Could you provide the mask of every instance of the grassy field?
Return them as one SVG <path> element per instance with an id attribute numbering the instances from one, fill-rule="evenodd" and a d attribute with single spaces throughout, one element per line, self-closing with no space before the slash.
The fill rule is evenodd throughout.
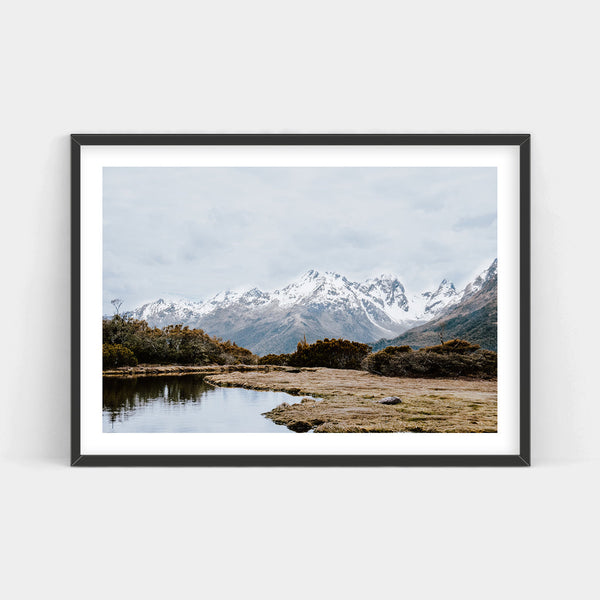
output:
<path id="1" fill-rule="evenodd" d="M 497 382 L 493 380 L 424 379 L 383 377 L 362 371 L 319 368 L 306 368 L 296 369 L 272 367 L 260 370 L 251 367 L 246 371 L 215 372 L 206 377 L 207 382 L 220 386 L 242 387 L 259 390 L 283 391 L 295 395 L 312 396 L 323 400 L 304 399 L 301 403 L 292 405 L 282 404 L 265 415 L 274 421 L 296 431 L 313 430 L 318 433 L 333 432 L 497 432 Z M 403 403 L 396 405 L 382 405 L 375 401 L 388 396 L 399 396 Z"/>

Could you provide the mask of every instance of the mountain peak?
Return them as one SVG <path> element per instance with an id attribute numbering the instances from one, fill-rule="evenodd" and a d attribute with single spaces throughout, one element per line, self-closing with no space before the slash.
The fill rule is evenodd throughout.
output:
<path id="1" fill-rule="evenodd" d="M 366 279 L 365 282 L 395 282 L 399 281 L 399 277 L 391 272 L 383 272 L 373 277 Z"/>
<path id="2" fill-rule="evenodd" d="M 324 271 L 322 272 L 314 271 L 315 275 L 316 278 L 323 279 L 345 279 L 345 277 L 334 271 Z"/>
<path id="3" fill-rule="evenodd" d="M 385 280 L 398 280 L 399 278 L 397 275 L 391 272 L 386 272 L 382 271 L 382 272 L 376 274 L 365 279 L 364 281 Z"/>
<path id="4" fill-rule="evenodd" d="M 305 273 L 304 272 L 300 278 L 301 280 L 306 279 L 314 279 L 318 277 L 319 277 L 320 273 L 313 269 L 309 269 L 311 270 L 307 270 Z"/>
<path id="5" fill-rule="evenodd" d="M 330 271 L 319 271 L 312 269 L 302 274 L 299 278 L 293 281 L 282 289 L 285 290 L 295 287 L 301 287 L 308 291 L 313 289 L 314 287 L 329 283 L 337 284 L 339 282 L 347 282 L 346 278 L 336 272 Z M 275 290 L 275 294 L 280 290 Z"/>
<path id="6" fill-rule="evenodd" d="M 443 279 L 439 285 L 438 288 L 438 292 L 443 290 L 454 291 L 455 293 L 456 289 L 454 283 L 446 279 Z"/>
<path id="7" fill-rule="evenodd" d="M 345 277 L 344 277 L 338 273 L 333 271 L 325 271 L 325 272 L 321 274 L 321 276 L 330 279 L 341 279 L 339 278 L 345 279 Z"/>
<path id="8" fill-rule="evenodd" d="M 282 288 L 264 292 L 256 287 L 223 291 L 202 303 L 184 300 L 160 299 L 127 313 L 134 318 L 146 320 L 149 325 L 161 327 L 178 323 L 203 329 L 209 334 L 229 339 L 256 352 L 288 352 L 294 349 L 298 341 L 305 333 L 311 341 L 324 337 L 341 337 L 367 342 L 383 338 L 392 338 L 408 329 L 440 317 L 482 288 L 494 288 L 497 260 L 459 293 L 451 281 L 443 279 L 437 288 L 408 296 L 399 278 L 394 273 L 384 272 L 362 282 L 351 281 L 341 274 L 331 271 L 308 270 Z"/>
<path id="9" fill-rule="evenodd" d="M 497 257 L 488 268 L 484 270 L 472 281 L 465 287 L 462 293 L 462 298 L 463 300 L 473 295 L 477 292 L 488 282 L 494 279 L 497 275 Z"/>

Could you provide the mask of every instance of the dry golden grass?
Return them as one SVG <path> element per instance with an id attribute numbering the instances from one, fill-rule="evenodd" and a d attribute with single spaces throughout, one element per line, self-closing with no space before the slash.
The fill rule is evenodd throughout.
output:
<path id="1" fill-rule="evenodd" d="M 305 399 L 299 404 L 280 406 L 265 414 L 274 421 L 297 431 L 312 429 L 317 432 L 497 432 L 497 382 L 492 380 L 421 379 L 384 377 L 362 371 L 319 368 L 290 369 L 283 367 L 268 367 L 259 371 L 255 367 L 250 370 L 215 373 L 207 376 L 205 381 L 220 386 L 242 387 L 259 390 L 285 391 L 291 394 L 319 397 L 320 401 Z M 384 405 L 374 402 L 388 396 L 399 396 L 403 402 L 397 405 Z"/>

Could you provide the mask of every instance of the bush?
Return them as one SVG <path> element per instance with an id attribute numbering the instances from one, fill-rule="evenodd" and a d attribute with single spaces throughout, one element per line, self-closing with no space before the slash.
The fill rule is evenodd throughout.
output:
<path id="1" fill-rule="evenodd" d="M 289 359 L 291 355 L 289 354 L 282 354 L 278 355 L 274 354 L 268 354 L 258 359 L 258 364 L 263 365 L 271 365 L 284 366 L 288 364 Z"/>
<path id="2" fill-rule="evenodd" d="M 239 347 L 234 343 L 210 336 L 200 329 L 191 329 L 182 325 L 173 325 L 162 328 L 152 328 L 145 321 L 125 318 L 117 314 L 111 319 L 103 319 L 103 344 L 120 345 L 130 350 L 141 363 L 162 364 L 214 364 L 255 363 L 257 359 L 249 350 Z"/>
<path id="3" fill-rule="evenodd" d="M 296 352 L 289 354 L 269 354 L 258 359 L 258 363 L 262 365 L 274 365 L 300 367 L 321 367 L 343 369 L 360 369 L 362 361 L 372 348 L 366 344 L 340 339 L 329 339 L 319 340 L 312 344 L 308 344 L 305 338 L 298 343 Z"/>
<path id="4" fill-rule="evenodd" d="M 299 343 L 297 351 L 289 356 L 288 363 L 291 366 L 304 367 L 322 367 L 342 369 L 360 369 L 362 361 L 371 350 L 371 347 L 365 344 L 342 339 L 324 339 L 316 342 L 310 345 L 304 342 Z"/>
<path id="5" fill-rule="evenodd" d="M 466 354 L 472 353 L 480 348 L 480 346 L 476 344 L 472 344 L 465 340 L 455 339 L 439 345 L 421 348 L 419 352 L 451 353 Z"/>
<path id="6" fill-rule="evenodd" d="M 389 347 L 367 356 L 362 365 L 369 372 L 385 376 L 408 377 L 424 377 L 428 378 L 445 377 L 449 378 L 462 377 L 493 378 L 497 376 L 497 353 L 482 349 L 477 346 L 463 340 L 454 340 L 443 345 L 420 349 L 417 353 L 401 347 Z"/>
<path id="7" fill-rule="evenodd" d="M 227 364 L 236 364 L 240 363 L 247 364 L 257 364 L 258 358 L 249 350 L 239 346 L 234 342 L 226 341 L 225 343 L 218 340 L 221 349 L 224 354 L 224 357 Z"/>
<path id="8" fill-rule="evenodd" d="M 389 346 L 378 352 L 371 354 L 363 361 L 362 368 L 371 372 L 378 374 L 384 374 L 384 372 L 388 370 L 389 366 L 393 362 L 393 357 L 397 355 L 410 353 L 413 350 L 408 346 Z"/>
<path id="9" fill-rule="evenodd" d="M 138 361 L 134 354 L 131 350 L 120 344 L 103 344 L 102 352 L 103 360 L 103 367 L 104 369 L 122 366 L 134 366 L 138 364 Z"/>
<path id="10" fill-rule="evenodd" d="M 412 352 L 412 348 L 408 345 L 404 345 L 402 346 L 392 346 L 386 347 L 383 351 L 388 354 L 394 354 Z"/>

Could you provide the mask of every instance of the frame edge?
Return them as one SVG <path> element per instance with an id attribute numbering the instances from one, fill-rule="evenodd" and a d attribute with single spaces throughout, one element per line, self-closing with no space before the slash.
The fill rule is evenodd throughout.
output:
<path id="1" fill-rule="evenodd" d="M 531 183 L 531 135 L 527 133 L 520 144 L 519 151 L 520 184 L 519 188 L 520 202 L 520 356 L 520 456 L 526 466 L 531 466 L 531 333 Z"/>
<path id="2" fill-rule="evenodd" d="M 387 134 L 378 133 L 352 134 L 311 133 L 303 134 L 273 133 L 216 134 L 210 133 L 118 134 L 107 133 L 101 134 L 76 133 L 71 135 L 72 139 L 81 145 L 257 145 L 431 145 L 520 145 L 528 140 L 529 134 L 513 133 L 489 134 L 470 133 L 464 134 L 446 133 L 441 134 L 425 133 L 397 134 L 393 133 Z"/>
<path id="3" fill-rule="evenodd" d="M 80 220 L 81 210 L 81 145 L 76 136 L 72 135 L 71 140 L 71 466 L 81 461 L 80 396 L 81 383 L 80 362 L 80 296 L 81 236 Z"/>
<path id="4" fill-rule="evenodd" d="M 312 468 L 333 467 L 347 468 L 374 467 L 384 468 L 397 467 L 524 467 L 529 465 L 520 455 L 340 455 L 130 455 L 83 455 L 75 459 L 71 466 L 86 467 L 218 467 L 222 468 L 255 467 L 308 467 Z"/>
<path id="5" fill-rule="evenodd" d="M 530 329 L 530 279 L 531 177 L 530 168 L 531 134 L 71 134 L 71 405 L 71 466 L 96 466 L 105 467 L 122 466 L 155 467 L 159 466 L 252 467 L 286 466 L 299 467 L 453 467 L 531 466 L 531 430 L 530 365 L 531 338 Z M 337 455 L 242 455 L 238 456 L 216 455 L 81 455 L 81 410 L 80 338 L 81 198 L 81 146 L 86 145 L 218 145 L 261 145 L 310 144 L 353 145 L 519 145 L 520 187 L 520 287 L 521 291 L 520 314 L 521 323 L 520 382 L 520 433 L 518 455 Z"/>

